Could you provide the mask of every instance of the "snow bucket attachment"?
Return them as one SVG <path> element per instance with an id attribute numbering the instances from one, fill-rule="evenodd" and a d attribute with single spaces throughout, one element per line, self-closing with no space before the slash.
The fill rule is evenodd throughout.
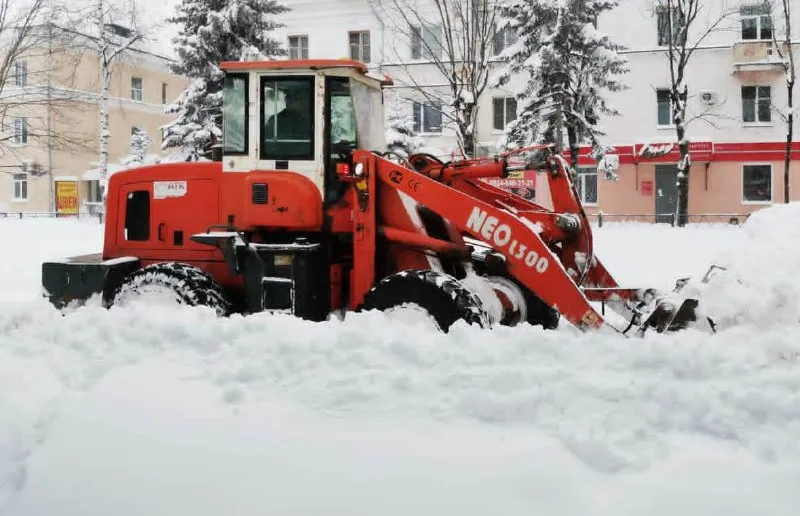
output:
<path id="1" fill-rule="evenodd" d="M 533 297 L 552 309 L 582 331 L 605 329 L 627 335 L 643 335 L 650 330 L 659 333 L 680 331 L 698 323 L 698 299 L 680 298 L 677 292 L 663 293 L 651 288 L 622 288 L 605 268 L 595 252 L 591 225 L 581 203 L 572 172 L 564 157 L 554 152 L 548 153 L 552 146 L 535 146 L 497 156 L 444 163 L 429 155 L 414 155 L 409 160 L 425 180 L 415 180 L 413 189 L 402 181 L 393 181 L 391 172 L 387 170 L 385 182 L 421 204 L 436 207 L 436 212 L 449 221 L 473 249 L 473 262 L 479 262 L 489 276 L 511 278 L 526 294 L 509 297 L 508 289 L 498 288 L 498 296 L 515 301 L 505 303 L 512 308 L 520 305 L 519 299 Z M 548 189 L 552 209 L 490 184 L 486 179 L 508 177 L 509 173 L 537 172 L 537 191 Z M 510 155 L 525 150 L 535 151 L 536 160 L 511 163 Z M 620 316 L 616 318 L 604 311 L 607 306 Z M 511 314 L 510 320 L 523 319 L 519 314 Z"/>

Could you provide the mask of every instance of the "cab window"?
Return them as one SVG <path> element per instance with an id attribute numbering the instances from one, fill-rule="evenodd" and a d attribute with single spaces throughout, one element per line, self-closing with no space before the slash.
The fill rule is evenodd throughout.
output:
<path id="1" fill-rule="evenodd" d="M 126 201 L 124 234 L 125 240 L 132 241 L 147 241 L 150 237 L 150 194 L 148 190 L 135 190 L 137 191 L 128 192 Z"/>
<path id="2" fill-rule="evenodd" d="M 228 154 L 247 154 L 247 74 L 230 74 L 225 76 L 223 91 L 223 153 Z"/>
<path id="3" fill-rule="evenodd" d="M 261 84 L 262 120 L 262 132 L 261 159 L 278 160 L 314 160 L 314 98 L 313 77 L 270 78 L 264 77 Z"/>
<path id="4" fill-rule="evenodd" d="M 332 146 L 351 144 L 355 145 L 357 140 L 355 111 L 350 91 L 350 81 L 346 78 L 332 78 L 329 82 L 331 119 L 330 124 L 330 139 Z"/>

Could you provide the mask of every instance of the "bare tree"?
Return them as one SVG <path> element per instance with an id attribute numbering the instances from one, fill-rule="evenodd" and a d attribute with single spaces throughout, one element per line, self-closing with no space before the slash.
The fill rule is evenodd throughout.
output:
<path id="1" fill-rule="evenodd" d="M 99 71 L 99 136 L 98 140 L 100 181 L 103 185 L 108 174 L 109 150 L 111 135 L 109 124 L 109 112 L 110 92 L 113 74 L 118 65 L 130 55 L 129 51 L 145 39 L 149 31 L 141 25 L 136 2 L 128 0 L 87 0 L 83 5 L 72 8 L 68 14 L 72 21 L 85 35 L 83 39 L 84 51 L 97 58 Z"/>
<path id="2" fill-rule="evenodd" d="M 735 12 L 725 7 L 723 0 L 663 0 L 657 9 L 660 30 L 665 31 L 670 83 L 671 116 L 675 129 L 680 158 L 677 167 L 678 171 L 677 178 L 678 193 L 674 217 L 677 225 L 682 226 L 686 224 L 688 218 L 689 178 L 691 159 L 689 152 L 689 140 L 687 136 L 687 100 L 690 95 L 686 76 L 688 64 L 698 48 L 712 33 L 723 28 L 723 22 Z M 720 8 L 719 12 L 712 15 L 703 11 L 712 4 Z"/>
<path id="3" fill-rule="evenodd" d="M 17 154 L 15 143 L 34 141 L 45 144 L 50 152 L 54 148 L 73 150 L 84 148 L 86 140 L 76 133 L 59 131 L 52 125 L 54 117 L 67 121 L 67 107 L 73 108 L 80 100 L 71 87 L 80 57 L 70 52 L 72 33 L 54 25 L 52 21 L 61 8 L 45 0 L 28 0 L 25 4 L 14 0 L 0 0 L 0 126 L 4 129 L 0 135 L 0 154 Z M 58 75 L 59 84 L 53 84 L 53 75 Z"/>
<path id="4" fill-rule="evenodd" d="M 438 73 L 434 83 L 444 83 L 434 88 L 427 79 L 420 79 L 408 63 L 408 54 L 398 52 L 397 46 L 393 47 L 396 54 L 394 58 L 403 63 L 404 75 L 394 77 L 395 83 L 416 95 L 425 99 L 426 103 L 442 105 L 441 117 L 455 128 L 459 149 L 467 157 L 474 157 L 476 145 L 476 125 L 479 103 L 489 83 L 494 42 L 496 9 L 493 0 L 370 0 L 378 10 L 384 11 L 382 17 L 393 31 L 408 38 L 411 43 L 411 59 L 428 61 Z"/>
<path id="5" fill-rule="evenodd" d="M 784 31 L 782 40 L 778 42 L 776 34 L 773 29 L 773 42 L 779 58 L 783 63 L 785 72 L 787 92 L 787 106 L 785 110 L 778 110 L 780 116 L 787 126 L 784 161 L 784 203 L 790 203 L 790 176 L 791 150 L 793 138 L 794 110 L 793 99 L 794 88 L 796 81 L 796 69 L 792 42 L 791 5 L 793 0 L 781 0 L 780 14 L 784 25 Z"/>

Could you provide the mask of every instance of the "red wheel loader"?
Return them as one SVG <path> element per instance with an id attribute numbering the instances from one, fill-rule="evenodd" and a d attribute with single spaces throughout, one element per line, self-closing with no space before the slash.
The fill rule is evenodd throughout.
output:
<path id="1" fill-rule="evenodd" d="M 220 314 L 274 311 L 322 322 L 333 313 L 351 310 L 389 310 L 409 305 L 426 312 L 444 332 L 459 320 L 485 327 L 526 323 L 554 329 L 561 317 L 582 330 L 612 329 L 624 334 L 677 331 L 695 320 L 696 300 L 679 299 L 645 288 L 621 288 L 594 254 L 591 227 L 581 205 L 564 158 L 545 147 L 537 148 L 538 162 L 524 161 L 516 154 L 443 162 L 425 153 L 401 159 L 384 149 L 383 89 L 392 79 L 372 75 L 362 63 L 344 60 L 285 60 L 281 61 L 221 63 L 224 72 L 222 149 L 211 161 L 148 165 L 114 174 L 108 184 L 103 253 L 42 264 L 44 294 L 59 308 L 96 297 L 108 308 L 154 291 L 169 295 L 178 303 L 210 306 Z M 538 170 L 547 178 L 553 208 L 549 209 L 488 184 L 486 178 L 501 178 L 520 170 Z M 606 318 L 606 307 L 618 314 L 616 325 Z M 491 288 L 477 291 L 475 281 Z"/>

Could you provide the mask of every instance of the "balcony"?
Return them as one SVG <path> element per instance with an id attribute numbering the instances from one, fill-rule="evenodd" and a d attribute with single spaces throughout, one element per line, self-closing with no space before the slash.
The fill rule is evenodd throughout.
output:
<path id="1" fill-rule="evenodd" d="M 788 46 L 782 43 L 775 44 L 772 40 L 745 40 L 736 42 L 733 46 L 734 59 L 733 60 L 733 73 L 738 74 L 750 72 L 781 72 L 785 69 L 787 58 L 781 59 L 777 47 L 779 46 L 784 56 L 788 55 L 789 50 Z"/>

